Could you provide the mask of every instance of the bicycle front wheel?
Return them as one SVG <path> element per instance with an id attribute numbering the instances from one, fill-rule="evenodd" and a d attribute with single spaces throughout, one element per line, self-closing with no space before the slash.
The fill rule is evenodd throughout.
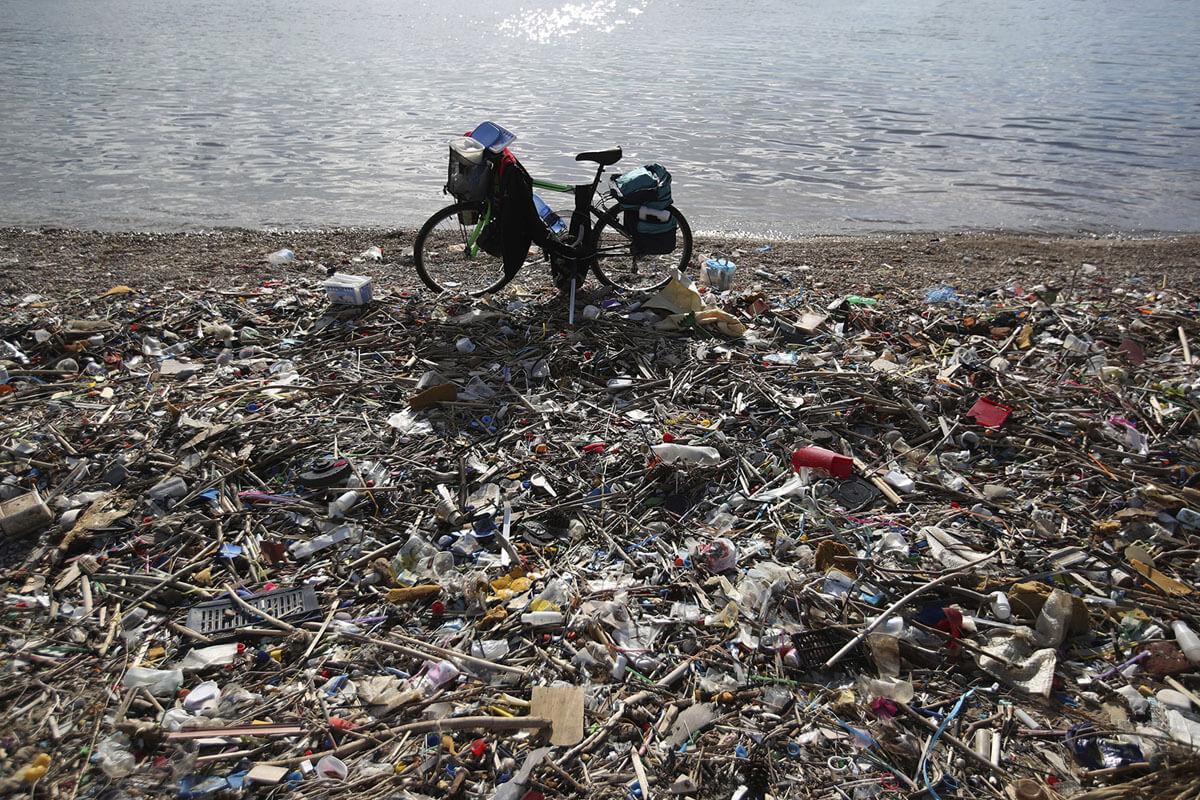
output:
<path id="1" fill-rule="evenodd" d="M 442 209 L 428 219 L 417 234 L 414 243 L 414 263 L 419 277 L 431 290 L 457 292 L 478 296 L 500 290 L 511 278 L 504 274 L 498 221 L 492 220 L 480 225 L 489 207 L 484 203 L 459 203 Z"/>
<path id="2" fill-rule="evenodd" d="M 635 243 L 633 231 L 621 222 L 607 216 L 600 220 L 592 236 L 595 253 L 594 271 L 599 281 L 607 285 L 627 290 L 640 291 L 655 290 L 665 285 L 671 279 L 673 270 L 685 271 L 691 257 L 693 241 L 690 227 L 683 215 L 672 205 L 669 210 L 677 223 L 675 246 L 670 252 L 652 255 L 639 253 Z"/>

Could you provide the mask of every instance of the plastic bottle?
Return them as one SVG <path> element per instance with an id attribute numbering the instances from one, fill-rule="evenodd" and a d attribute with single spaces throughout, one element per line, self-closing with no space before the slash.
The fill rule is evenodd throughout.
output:
<path id="1" fill-rule="evenodd" d="M 189 692 L 182 702 L 183 708 L 190 712 L 205 711 L 215 708 L 223 692 L 215 681 L 204 681 Z"/>
<path id="2" fill-rule="evenodd" d="M 552 611 L 560 614 L 570 605 L 572 592 L 567 582 L 560 577 L 549 582 L 543 590 L 530 602 L 529 609 L 533 612 Z"/>
<path id="3" fill-rule="evenodd" d="M 540 611 L 532 611 L 523 613 L 520 618 L 523 624 L 533 627 L 537 627 L 555 625 L 562 623 L 565 618 L 563 613 L 551 610 L 544 610 Z"/>
<path id="4" fill-rule="evenodd" d="M 238 653 L 237 643 L 229 643 L 208 646 L 203 648 L 196 648 L 189 651 L 180 662 L 179 667 L 184 670 L 198 670 L 216 666 L 222 666 L 233 663 Z"/>
<path id="5" fill-rule="evenodd" d="M 342 494 L 333 501 L 329 503 L 328 510 L 328 516 L 332 518 L 336 518 L 344 516 L 348 511 L 356 505 L 361 497 L 360 493 L 351 489 Z"/>
<path id="6" fill-rule="evenodd" d="M 128 688 L 146 688 L 154 697 L 170 697 L 175 695 L 182 686 L 184 678 L 182 669 L 164 670 L 142 667 L 130 667 L 126 672 L 122 683 Z"/>
<path id="7" fill-rule="evenodd" d="M 907 703 L 914 697 L 914 688 L 910 682 L 896 677 L 870 678 L 865 676 L 861 676 L 858 683 L 860 691 L 870 696 L 889 699 Z"/>
<path id="8" fill-rule="evenodd" d="M 426 662 L 424 672 L 414 679 L 414 687 L 424 694 L 429 694 L 446 684 L 454 680 L 459 674 L 458 668 L 451 662 L 447 660 L 443 660 L 436 662 Z"/>
<path id="9" fill-rule="evenodd" d="M 507 656 L 510 650 L 510 646 L 507 639 L 496 639 L 494 640 L 483 640 L 472 643 L 471 649 L 472 655 L 491 661 L 497 661 Z"/>
<path id="10" fill-rule="evenodd" d="M 1091 348 L 1091 341 L 1085 337 L 1083 338 L 1078 337 L 1073 334 L 1068 334 L 1065 338 L 1063 344 L 1064 349 L 1074 353 L 1083 354 L 1087 353 Z"/>
<path id="11" fill-rule="evenodd" d="M 1174 620 L 1172 626 L 1178 646 L 1190 663 L 1194 665 L 1200 664 L 1200 637 L 1182 620 Z"/>
<path id="12" fill-rule="evenodd" d="M 179 499 L 185 496 L 188 491 L 188 485 L 180 476 L 173 476 L 164 479 L 148 489 L 147 493 L 152 499 L 160 502 L 168 498 Z"/>
<path id="13" fill-rule="evenodd" d="M 899 470 L 894 469 L 889 471 L 883 476 L 886 482 L 900 493 L 909 493 L 914 491 L 916 487 L 914 480 Z"/>
<path id="14" fill-rule="evenodd" d="M 853 470 L 853 458 L 820 447 L 808 446 L 796 450 L 791 454 L 790 462 L 793 469 L 797 471 L 804 467 L 824 469 L 834 476 L 843 479 L 850 477 Z"/>
<path id="15" fill-rule="evenodd" d="M 763 361 L 768 364 L 784 364 L 793 365 L 799 363 L 801 357 L 800 354 L 793 352 L 781 352 L 769 354 L 763 357 Z"/>
<path id="16" fill-rule="evenodd" d="M 1000 591 L 996 591 L 989 595 L 992 611 L 996 618 L 1001 621 L 1005 621 L 1011 617 L 1011 604 L 1006 594 Z"/>
<path id="17" fill-rule="evenodd" d="M 101 769 L 107 777 L 116 780 L 126 777 L 132 773 L 136 767 L 136 762 L 133 753 L 129 750 L 127 738 L 121 733 L 100 742 L 96 747 L 93 759 L 99 763 Z"/>
<path id="18" fill-rule="evenodd" d="M 9 357 L 23 365 L 28 367 L 29 361 L 27 356 L 18 348 L 7 340 L 2 340 L 4 350 Z"/>
<path id="19" fill-rule="evenodd" d="M 1200 528 L 1200 513 L 1190 508 L 1184 507 L 1176 515 L 1176 519 L 1182 524 L 1191 528 Z"/>
<path id="20" fill-rule="evenodd" d="M 1191 710 L 1191 702 L 1186 695 L 1173 689 L 1161 689 L 1154 695 L 1161 706 L 1179 711 L 1187 712 Z"/>
<path id="21" fill-rule="evenodd" d="M 1116 688 L 1116 691 L 1126 702 L 1132 714 L 1136 717 L 1142 717 L 1149 711 L 1149 705 L 1145 697 L 1132 686 L 1127 685 Z"/>
<path id="22" fill-rule="evenodd" d="M 545 225 L 554 233 L 560 234 L 566 231 L 567 227 L 566 223 L 562 220 L 561 216 L 555 212 L 535 193 L 533 199 L 538 212 Z"/>
<path id="23" fill-rule="evenodd" d="M 342 526 L 328 533 L 320 535 L 308 541 L 296 541 L 289 546 L 289 550 L 294 558 L 305 558 L 314 553 L 350 538 L 352 534 L 349 526 Z"/>
<path id="24" fill-rule="evenodd" d="M 729 601 L 726 606 L 717 613 L 709 615 L 704 618 L 704 625 L 710 627 L 720 626 L 732 629 L 737 626 L 737 622 L 739 613 L 738 605 L 733 601 Z"/>
<path id="25" fill-rule="evenodd" d="M 436 548 L 418 534 L 414 532 L 401 547 L 392 561 L 391 566 L 394 573 L 399 574 L 406 571 L 423 572 L 431 562 L 432 557 L 438 552 Z"/>

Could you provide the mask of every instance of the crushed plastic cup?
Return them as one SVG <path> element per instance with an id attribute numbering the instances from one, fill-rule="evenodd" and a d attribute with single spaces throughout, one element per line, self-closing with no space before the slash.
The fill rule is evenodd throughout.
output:
<path id="1" fill-rule="evenodd" d="M 188 711 L 193 712 L 214 707 L 221 697 L 222 691 L 216 682 L 210 680 L 201 683 L 189 692 L 182 702 L 183 708 Z"/>
<path id="2" fill-rule="evenodd" d="M 339 759 L 332 755 L 326 755 L 317 761 L 315 769 L 318 777 L 339 780 L 345 780 L 348 775 L 348 768 L 346 764 Z"/>
<path id="3" fill-rule="evenodd" d="M 477 346 L 467 337 L 462 337 L 456 341 L 456 348 L 458 352 L 465 354 L 473 353 Z"/>

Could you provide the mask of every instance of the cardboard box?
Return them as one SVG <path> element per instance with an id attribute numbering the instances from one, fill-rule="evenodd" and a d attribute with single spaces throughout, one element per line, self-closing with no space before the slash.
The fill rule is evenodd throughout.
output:
<path id="1" fill-rule="evenodd" d="M 323 284 L 326 289 L 330 302 L 337 304 L 352 305 L 362 305 L 371 301 L 373 294 L 372 279 L 367 276 L 360 276 L 340 273 L 336 273 L 328 279 Z"/>

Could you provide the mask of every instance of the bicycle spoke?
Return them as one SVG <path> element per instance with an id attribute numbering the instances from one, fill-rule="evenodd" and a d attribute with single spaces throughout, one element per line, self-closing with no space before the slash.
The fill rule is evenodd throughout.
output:
<path id="1" fill-rule="evenodd" d="M 651 290 L 661 287 L 671 278 L 674 269 L 686 270 L 691 255 L 692 243 L 691 231 L 686 221 L 673 207 L 672 212 L 678 224 L 675 247 L 671 252 L 658 255 L 638 254 L 631 233 L 619 223 L 611 224 L 607 219 L 600 222 L 593 236 L 595 251 L 595 269 L 598 279 L 607 284 L 630 290 Z"/>
<path id="2" fill-rule="evenodd" d="M 419 276 L 431 289 L 475 295 L 497 290 L 507 282 L 503 269 L 503 260 L 500 254 L 498 230 L 483 230 L 475 240 L 477 226 L 476 221 L 483 212 L 483 204 L 459 204 L 442 209 L 428 220 L 418 234 L 414 244 L 414 260 Z"/>

